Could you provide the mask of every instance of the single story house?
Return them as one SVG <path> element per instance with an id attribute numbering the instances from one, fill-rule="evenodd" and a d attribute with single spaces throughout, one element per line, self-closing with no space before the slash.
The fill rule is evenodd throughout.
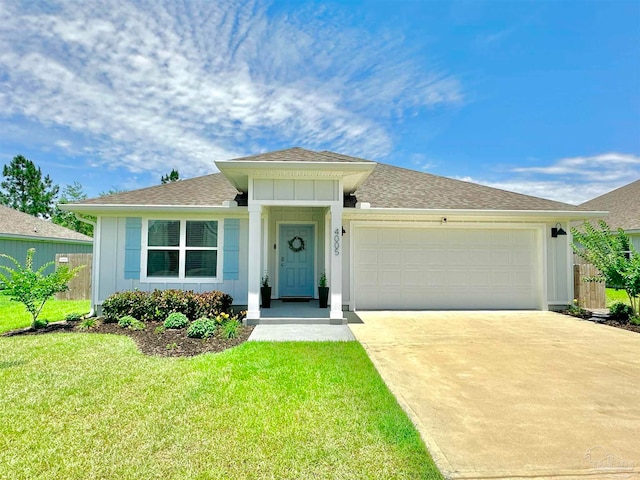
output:
<path id="1" fill-rule="evenodd" d="M 640 179 L 581 204 L 580 208 L 591 210 L 602 210 L 610 212 L 604 219 L 613 231 L 617 231 L 621 227 L 629 236 L 631 242 L 637 251 L 640 251 Z"/>
<path id="2" fill-rule="evenodd" d="M 24 213 L 5 206 L 0 206 L 0 253 L 7 254 L 23 265 L 29 248 L 36 248 L 32 266 L 36 269 L 47 263 L 55 260 L 56 254 L 92 253 L 93 245 L 92 238 L 48 221 Z M 0 265 L 8 266 L 13 268 L 13 264 L 6 259 L 0 257 Z"/>
<path id="3" fill-rule="evenodd" d="M 316 297 L 319 278 L 325 272 L 330 290 L 330 320 L 342 321 L 344 309 L 547 309 L 573 302 L 572 254 L 567 234 L 570 222 L 604 215 L 570 205 L 331 152 L 293 148 L 215 163 L 220 173 L 64 205 L 60 208 L 96 215 L 93 303 L 97 309 L 109 294 L 128 289 L 182 288 L 202 291 L 217 289 L 231 294 L 237 304 L 246 305 L 248 323 L 260 323 L 260 280 L 267 274 L 271 280 L 273 298 Z"/>

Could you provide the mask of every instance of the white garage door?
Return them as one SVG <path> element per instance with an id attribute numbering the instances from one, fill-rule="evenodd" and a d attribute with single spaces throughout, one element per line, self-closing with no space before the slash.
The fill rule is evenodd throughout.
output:
<path id="1" fill-rule="evenodd" d="M 541 264 L 536 231 L 532 229 L 503 230 L 499 229 L 405 228 L 387 228 L 357 227 L 355 231 L 354 258 L 354 273 L 355 307 L 360 310 L 371 309 L 537 309 L 541 307 Z"/>

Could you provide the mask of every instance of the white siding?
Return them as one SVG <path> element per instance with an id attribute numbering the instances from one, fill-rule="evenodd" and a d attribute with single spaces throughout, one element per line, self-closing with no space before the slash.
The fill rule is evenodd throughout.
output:
<path id="1" fill-rule="evenodd" d="M 335 180 L 313 180 L 291 179 L 254 179 L 253 184 L 253 200 L 303 201 L 331 201 L 340 199 L 339 183 Z"/>

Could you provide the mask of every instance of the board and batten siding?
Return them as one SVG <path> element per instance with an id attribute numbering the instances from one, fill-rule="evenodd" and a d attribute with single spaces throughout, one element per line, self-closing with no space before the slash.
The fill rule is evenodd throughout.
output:
<path id="1" fill-rule="evenodd" d="M 233 219 L 211 218 L 224 224 L 223 230 L 224 240 L 221 255 L 224 275 L 222 283 L 198 282 L 159 282 L 148 283 L 140 281 L 142 221 L 140 217 L 99 217 L 100 234 L 99 249 L 96 254 L 100 257 L 95 302 L 99 305 L 110 295 L 119 291 L 138 289 L 144 291 L 151 291 L 155 289 L 182 289 L 200 292 L 219 290 L 232 296 L 236 305 L 245 305 L 247 296 L 247 282 L 246 273 L 248 269 L 246 258 L 241 252 L 246 252 L 248 247 L 248 219 Z M 230 264 L 225 267 L 228 254 Z M 232 244 L 235 239 L 237 245 Z M 228 241 L 230 245 L 224 245 Z"/>
<path id="2" fill-rule="evenodd" d="M 253 200 L 262 200 L 295 201 L 334 201 L 341 199 L 341 194 L 338 181 L 334 180 L 285 179 L 253 179 Z"/>
<path id="3" fill-rule="evenodd" d="M 24 265 L 28 249 L 35 248 L 35 252 L 33 262 L 34 269 L 38 269 L 43 265 L 50 262 L 54 262 L 57 254 L 88 253 L 92 253 L 93 249 L 92 244 L 45 240 L 15 239 L 0 238 L 0 253 L 8 255 L 16 260 L 22 265 Z M 4 258 L 0 258 L 0 265 L 8 266 L 13 268 L 13 264 L 8 260 Z M 53 271 L 53 267 L 50 267 L 47 271 Z"/>

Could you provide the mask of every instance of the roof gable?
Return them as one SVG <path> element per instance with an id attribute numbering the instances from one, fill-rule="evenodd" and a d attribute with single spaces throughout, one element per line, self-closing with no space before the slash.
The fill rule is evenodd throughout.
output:
<path id="1" fill-rule="evenodd" d="M 239 162 L 243 161 L 252 162 L 305 162 L 328 163 L 347 163 L 360 162 L 374 163 L 376 162 L 359 158 L 327 151 L 318 152 L 297 147 L 264 153 L 240 158 L 230 159 L 227 161 Z"/>
<path id="2" fill-rule="evenodd" d="M 621 228 L 625 230 L 640 230 L 640 179 L 579 205 L 584 209 L 609 211 L 609 215 L 605 219 L 607 223 L 611 228 L 616 229 Z"/>

